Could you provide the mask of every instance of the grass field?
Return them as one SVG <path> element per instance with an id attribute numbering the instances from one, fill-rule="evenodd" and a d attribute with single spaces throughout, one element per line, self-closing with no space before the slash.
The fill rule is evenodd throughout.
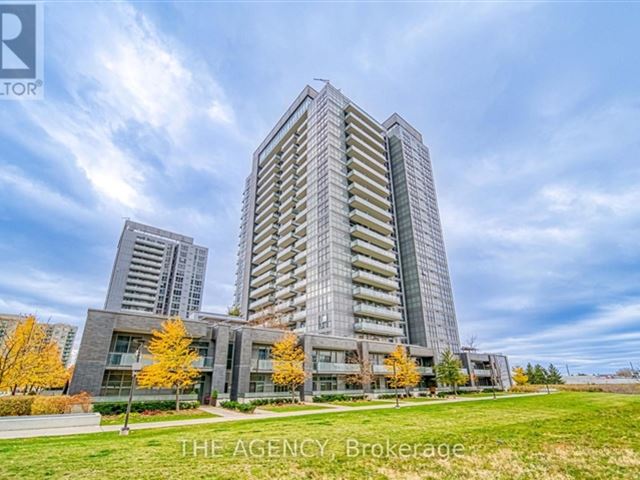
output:
<path id="1" fill-rule="evenodd" d="M 129 437 L 119 437 L 115 432 L 80 436 L 0 441 L 0 478 L 129 479 L 167 479 L 190 478 L 213 479 L 315 479 L 328 478 L 363 479 L 545 479 L 635 479 L 640 479 L 640 396 L 602 393 L 571 393 L 459 403 L 431 403 L 396 409 L 370 410 L 224 423 L 165 429 L 133 431 Z M 388 456 L 376 457 L 370 453 L 349 457 L 344 443 L 347 437 L 362 442 L 385 442 L 388 438 L 391 443 L 464 445 L 462 455 L 450 458 L 414 456 L 399 458 Z M 240 441 L 246 446 L 252 439 L 294 442 L 308 438 L 327 442 L 325 455 L 296 456 L 246 456 L 236 450 Z M 205 457 L 202 452 L 193 455 L 192 443 L 195 439 L 201 447 L 205 441 L 217 440 L 222 446 L 221 457 Z"/>
<path id="2" fill-rule="evenodd" d="M 281 404 L 283 405 L 269 405 L 258 407 L 261 410 L 283 413 L 288 412 L 315 410 L 330 408 L 325 406 L 309 404 L 301 405 Z"/>
<path id="3" fill-rule="evenodd" d="M 182 412 L 164 412 L 151 415 L 147 415 L 139 413 L 131 413 L 129 421 L 131 423 L 144 423 L 169 421 L 186 420 L 211 417 L 216 417 L 217 415 L 200 410 L 189 410 Z M 101 425 L 124 425 L 124 414 L 108 416 L 103 416 L 101 420 Z"/>

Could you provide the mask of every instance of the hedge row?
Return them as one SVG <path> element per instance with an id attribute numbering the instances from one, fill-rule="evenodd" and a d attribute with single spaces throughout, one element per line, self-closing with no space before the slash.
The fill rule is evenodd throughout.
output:
<path id="1" fill-rule="evenodd" d="M 139 413 L 147 411 L 166 411 L 175 409 L 175 401 L 171 400 L 151 400 L 147 401 L 134 401 L 131 405 L 131 412 Z M 93 411 L 105 415 L 116 415 L 126 413 L 127 406 L 127 402 L 104 402 L 94 404 Z M 180 409 L 185 410 L 197 408 L 200 406 L 199 401 L 184 401 L 180 403 Z"/>
<path id="2" fill-rule="evenodd" d="M 78 406 L 78 409 L 86 413 L 90 411 L 91 405 L 91 399 L 89 395 L 85 393 L 81 393 L 73 396 L 37 396 L 33 395 L 21 396 L 8 396 L 0 397 L 0 416 L 48 415 L 70 413 L 73 406 Z"/>
<path id="3" fill-rule="evenodd" d="M 292 398 L 266 398 L 262 399 L 257 399 L 250 402 L 253 405 L 257 406 L 285 404 L 297 403 L 299 400 L 292 401 Z"/>
<path id="4" fill-rule="evenodd" d="M 252 403 L 242 403 L 235 401 L 225 401 L 220 403 L 221 407 L 226 409 L 235 410 L 244 413 L 254 413 L 256 406 Z"/>
<path id="5" fill-rule="evenodd" d="M 313 397 L 313 402 L 323 403 L 341 401 L 346 401 L 363 400 L 366 398 L 365 395 L 358 395 L 336 394 L 326 394 Z"/>

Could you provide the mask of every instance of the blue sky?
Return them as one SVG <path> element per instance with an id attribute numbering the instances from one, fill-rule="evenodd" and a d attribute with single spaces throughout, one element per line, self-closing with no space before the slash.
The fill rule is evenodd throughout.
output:
<path id="1" fill-rule="evenodd" d="M 210 249 L 204 304 L 207 311 L 223 311 L 232 299 L 241 192 L 254 149 L 301 89 L 315 77 L 326 78 L 381 121 L 396 110 L 422 132 L 432 156 L 462 339 L 477 335 L 480 349 L 508 353 L 514 365 L 530 361 L 569 365 L 573 372 L 611 371 L 640 361 L 640 48 L 640 5 L 549 3 L 276 4 L 158 3 L 70 3 L 46 5 L 45 31 L 46 100 L 0 104 L 0 312 L 38 314 L 40 318 L 82 324 L 87 307 L 102 307 L 124 216 L 189 235 Z"/>

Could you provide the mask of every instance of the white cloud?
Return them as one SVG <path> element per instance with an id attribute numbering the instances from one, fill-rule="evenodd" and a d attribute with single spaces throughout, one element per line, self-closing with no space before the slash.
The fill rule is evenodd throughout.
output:
<path id="1" fill-rule="evenodd" d="M 5 272 L 0 278 L 0 287 L 5 291 L 12 292 L 15 296 L 46 301 L 50 303 L 56 305 L 84 308 L 101 306 L 104 302 L 106 291 L 105 287 L 97 287 L 88 283 L 86 278 L 76 278 L 69 275 L 62 275 L 44 271 L 39 269 L 26 267 L 22 265 L 5 263 L 0 266 L 0 271 Z"/>
<path id="2" fill-rule="evenodd" d="M 64 28 L 67 33 L 50 47 L 52 62 L 58 62 L 68 96 L 49 97 L 46 102 L 25 106 L 24 110 L 36 126 L 45 132 L 49 140 L 63 147 L 103 201 L 121 205 L 131 212 L 151 211 L 159 203 L 154 181 L 159 172 L 156 164 L 148 162 L 148 157 L 156 157 L 168 171 L 187 165 L 197 168 L 211 165 L 210 150 L 204 157 L 193 142 L 193 131 L 222 124 L 228 127 L 234 127 L 234 113 L 222 90 L 201 61 L 188 54 L 175 40 L 160 32 L 146 16 L 128 4 L 81 5 L 79 9 L 92 17 L 92 22 L 85 22 L 86 16 L 68 16 L 66 7 L 51 8 L 52 22 L 57 28 Z M 56 25 L 58 12 L 63 14 L 66 23 Z"/>

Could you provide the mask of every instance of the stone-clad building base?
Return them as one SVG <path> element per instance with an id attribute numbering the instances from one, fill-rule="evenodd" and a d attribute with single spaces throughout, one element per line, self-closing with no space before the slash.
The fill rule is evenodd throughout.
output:
<path id="1" fill-rule="evenodd" d="M 185 322 L 185 327 L 201 357 L 196 365 L 203 373 L 191 392 L 185 392 L 184 398 L 206 402 L 215 390 L 221 399 L 228 398 L 240 401 L 289 395 L 272 383 L 271 346 L 283 336 L 284 331 L 250 326 L 243 320 L 236 317 L 198 313 Z M 136 351 L 141 347 L 143 365 L 151 360 L 145 348 L 154 330 L 158 330 L 166 317 L 146 314 L 89 310 L 70 390 L 71 395 L 85 390 L 98 401 L 122 400 L 128 397 L 131 381 L 131 367 L 136 358 Z M 308 401 L 315 395 L 340 393 L 357 395 L 365 393 L 375 396 L 392 393 L 385 377 L 384 357 L 396 347 L 394 343 L 309 334 L 298 334 L 305 353 L 305 368 L 310 374 L 300 394 Z M 466 372 L 471 371 L 469 388 L 509 388 L 511 381 L 506 356 L 462 352 L 461 357 Z M 414 345 L 407 345 L 408 354 L 417 361 L 422 378 L 414 392 L 426 392 L 436 384 L 434 365 L 437 361 L 433 350 Z M 348 376 L 360 367 L 353 358 L 366 359 L 372 366 L 375 382 L 365 391 L 347 383 Z M 136 399 L 173 398 L 172 391 L 136 389 L 133 394 Z"/>

